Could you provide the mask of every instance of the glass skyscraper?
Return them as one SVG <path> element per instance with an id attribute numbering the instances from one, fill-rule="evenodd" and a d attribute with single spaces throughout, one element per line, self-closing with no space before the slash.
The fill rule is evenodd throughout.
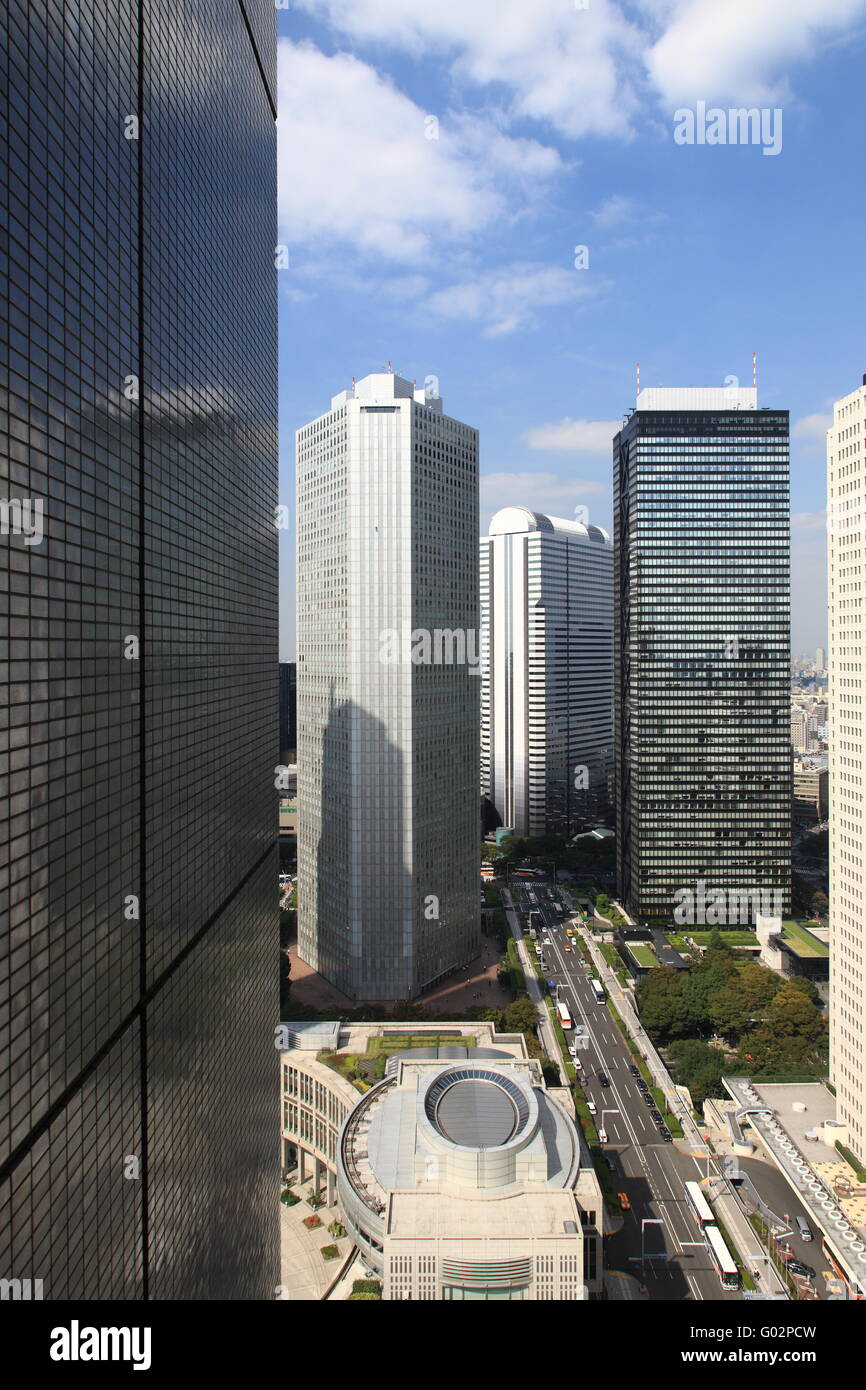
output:
<path id="1" fill-rule="evenodd" d="M 278 760 L 276 478 L 276 290 L 275 13 L 272 0 L 11 1 L 0 14 L 3 132 L 0 173 L 10 235 L 4 252 L 0 432 L 4 471 L 2 722 L 0 757 L 0 1277 L 43 1279 L 44 1298 L 270 1298 L 278 1281 L 274 1024 L 277 1011 L 275 766 Z"/>
<path id="2" fill-rule="evenodd" d="M 787 411 L 757 409 L 754 388 L 644 390 L 614 445 L 615 735 L 619 895 L 638 919 L 667 919 L 693 897 L 718 889 L 737 925 L 790 909 L 791 755 L 789 737 L 789 435 Z"/>
<path id="3" fill-rule="evenodd" d="M 330 410 L 297 432 L 298 609 L 298 955 L 354 1000 L 394 1002 L 415 997 L 480 953 L 479 862 L 478 431 L 444 414 L 442 400 L 393 373 L 371 374 L 332 398 Z"/>

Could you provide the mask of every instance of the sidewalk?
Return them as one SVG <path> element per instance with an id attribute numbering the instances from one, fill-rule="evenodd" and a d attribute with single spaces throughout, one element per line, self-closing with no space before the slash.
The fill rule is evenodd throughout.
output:
<path id="1" fill-rule="evenodd" d="M 509 894 L 503 891 L 503 906 L 513 935 L 517 943 L 517 952 L 523 969 L 527 991 L 532 1001 L 536 1004 L 539 1016 L 539 1030 L 544 1049 L 548 1057 L 559 1062 L 563 1077 L 567 1077 L 565 1066 L 567 1060 L 562 1054 L 557 1036 L 550 1020 L 550 1016 L 541 986 L 541 982 L 536 974 Z"/>
<path id="2" fill-rule="evenodd" d="M 280 1202 L 281 1280 L 284 1300 L 293 1301 L 310 1301 L 321 1300 L 353 1248 L 349 1237 L 334 1239 L 328 1232 L 327 1225 L 340 1217 L 337 1206 L 319 1208 L 315 1213 L 305 1200 L 313 1190 L 313 1182 L 311 1177 L 302 1185 L 294 1185 L 291 1190 L 303 1199 L 291 1208 Z M 339 1251 L 339 1258 L 329 1261 L 322 1259 L 321 1247 L 335 1243 Z M 320 1227 L 310 1231 L 303 1223 L 304 1219 L 316 1214 L 322 1222 Z"/>

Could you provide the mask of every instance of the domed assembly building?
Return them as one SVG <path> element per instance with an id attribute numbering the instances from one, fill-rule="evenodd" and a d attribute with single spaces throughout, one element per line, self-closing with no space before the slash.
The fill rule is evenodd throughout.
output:
<path id="1" fill-rule="evenodd" d="M 601 1290 L 602 1193 L 574 1118 L 569 1090 L 545 1087 L 539 1060 L 529 1058 L 522 1034 L 496 1034 L 491 1023 L 455 1025 L 289 1024 L 289 1047 L 282 1055 L 284 1164 L 298 1163 L 303 1181 L 311 1160 L 317 1186 L 326 1186 L 367 1268 L 382 1279 L 385 1299 L 583 1299 Z M 337 1070 L 343 1057 L 378 1059 L 380 1078 L 363 1094 Z"/>

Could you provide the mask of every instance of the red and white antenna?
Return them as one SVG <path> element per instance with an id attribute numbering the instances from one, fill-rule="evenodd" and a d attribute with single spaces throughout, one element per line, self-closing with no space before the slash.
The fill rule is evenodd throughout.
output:
<path id="1" fill-rule="evenodd" d="M 757 353 L 753 351 L 753 386 L 756 390 L 757 386 Z"/>
<path id="2" fill-rule="evenodd" d="M 636 394 L 639 395 L 640 393 L 640 365 L 639 361 L 636 365 Z"/>
<path id="3" fill-rule="evenodd" d="M 387 371 L 390 375 L 393 371 L 392 364 L 390 360 L 389 360 L 386 365 L 387 365 Z"/>

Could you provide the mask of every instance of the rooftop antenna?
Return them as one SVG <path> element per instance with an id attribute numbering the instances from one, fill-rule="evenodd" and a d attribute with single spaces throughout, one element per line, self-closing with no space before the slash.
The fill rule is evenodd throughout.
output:
<path id="1" fill-rule="evenodd" d="M 756 391 L 757 387 L 757 353 L 753 351 L 753 387 Z"/>
<path id="2" fill-rule="evenodd" d="M 640 393 L 640 365 L 639 361 L 636 365 L 636 394 L 639 395 Z"/>

